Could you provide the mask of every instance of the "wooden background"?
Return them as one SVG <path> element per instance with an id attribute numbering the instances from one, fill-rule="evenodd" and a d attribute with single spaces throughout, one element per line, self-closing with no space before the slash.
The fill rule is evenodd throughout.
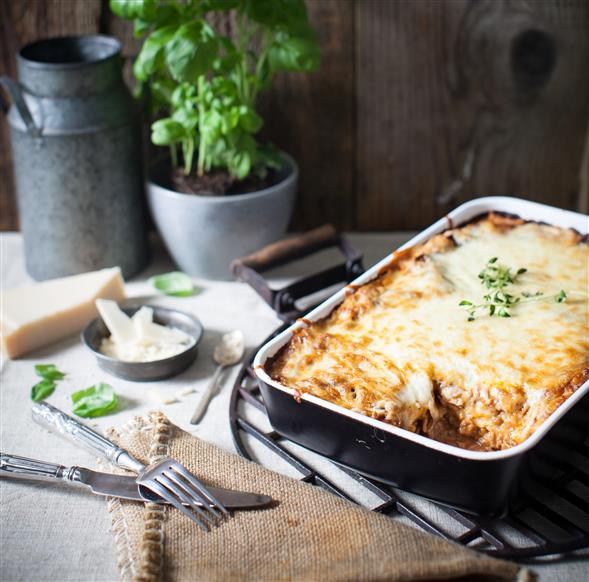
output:
<path id="1" fill-rule="evenodd" d="M 281 75 L 259 105 L 266 120 L 265 136 L 296 157 L 301 167 L 300 193 L 293 228 L 304 229 L 329 221 L 348 230 L 416 229 L 427 225 L 460 202 L 478 195 L 517 195 L 559 206 L 587 211 L 589 186 L 589 1 L 580 0 L 307 0 L 310 17 L 318 32 L 323 54 L 322 69 L 310 75 Z M 128 26 L 109 13 L 107 0 L 0 0 L 0 73 L 15 76 L 14 54 L 22 44 L 47 36 L 101 32 L 122 39 L 128 68 L 140 45 Z M 6 121 L 0 121 L 0 230 L 18 228 Z"/>

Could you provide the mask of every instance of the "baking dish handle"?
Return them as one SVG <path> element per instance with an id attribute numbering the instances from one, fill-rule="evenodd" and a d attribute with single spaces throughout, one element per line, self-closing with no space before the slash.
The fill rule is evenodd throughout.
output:
<path id="1" fill-rule="evenodd" d="M 303 315 L 309 309 L 301 309 L 296 306 L 297 300 L 315 293 L 339 283 L 351 281 L 363 273 L 362 254 L 340 233 L 329 223 L 308 232 L 273 243 L 247 256 L 234 260 L 231 265 L 231 271 L 235 278 L 249 284 L 274 310 L 280 319 L 284 321 L 292 320 Z M 275 267 L 284 265 L 329 247 L 338 247 L 346 260 L 342 263 L 331 267 L 323 271 L 298 280 L 282 289 L 272 289 L 261 273 Z"/>

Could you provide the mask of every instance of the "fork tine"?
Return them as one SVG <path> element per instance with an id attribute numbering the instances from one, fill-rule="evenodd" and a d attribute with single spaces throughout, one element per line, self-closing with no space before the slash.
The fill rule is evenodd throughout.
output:
<path id="1" fill-rule="evenodd" d="M 206 500 L 197 499 L 203 504 L 203 508 L 199 507 L 194 498 L 189 495 L 186 495 L 175 483 L 175 479 L 168 474 L 168 471 L 164 471 L 162 475 L 157 477 L 159 483 L 160 483 L 165 487 L 169 489 L 181 499 L 181 501 L 189 505 L 193 510 L 210 524 L 213 525 L 217 525 L 217 521 L 207 512 L 208 506 Z"/>
<path id="2" fill-rule="evenodd" d="M 142 484 L 151 489 L 165 500 L 169 501 L 172 505 L 183 513 L 189 518 L 198 524 L 204 531 L 209 532 L 209 527 L 199 519 L 197 515 L 189 510 L 177 500 L 175 496 L 171 494 L 169 490 L 159 483 L 154 480 L 147 481 Z"/>
<path id="3" fill-rule="evenodd" d="M 194 488 L 199 491 L 215 506 L 222 512 L 229 516 L 229 512 L 225 506 L 201 483 L 182 465 L 178 463 L 174 463 L 171 468 L 182 476 Z"/>
<path id="4" fill-rule="evenodd" d="M 165 472 L 166 476 L 173 480 L 178 486 L 182 487 L 187 494 L 198 499 L 208 511 L 218 519 L 221 519 L 225 516 L 216 509 L 205 495 L 202 486 L 198 489 L 194 488 L 190 483 L 185 480 L 181 473 L 177 472 L 171 469 Z"/>
<path id="5" fill-rule="evenodd" d="M 214 518 L 213 523 L 217 524 L 217 521 L 223 518 L 223 515 L 210 505 L 209 500 L 204 497 L 200 492 L 193 489 L 188 485 L 187 485 L 171 468 L 163 472 L 166 478 L 174 482 L 176 486 L 182 489 L 180 493 L 186 497 L 189 504 L 194 507 L 198 508 L 198 510 L 208 512 L 208 514 Z M 194 505 L 197 501 L 201 503 L 201 507 Z"/>

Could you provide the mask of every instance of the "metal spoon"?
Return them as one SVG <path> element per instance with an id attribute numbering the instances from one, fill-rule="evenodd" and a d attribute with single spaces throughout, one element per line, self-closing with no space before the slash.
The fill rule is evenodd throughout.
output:
<path id="1" fill-rule="evenodd" d="M 227 367 L 237 364 L 243 356 L 244 350 L 244 338 L 243 334 L 240 330 L 236 330 L 223 335 L 220 342 L 214 349 L 213 357 L 218 365 L 209 385 L 200 399 L 190 420 L 190 424 L 196 424 L 200 422 L 204 416 L 211 400 L 218 393 L 218 384 L 222 371 Z"/>

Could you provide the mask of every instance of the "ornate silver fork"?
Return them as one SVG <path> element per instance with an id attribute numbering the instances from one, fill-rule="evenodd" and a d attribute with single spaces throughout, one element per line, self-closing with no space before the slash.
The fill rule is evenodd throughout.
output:
<path id="1" fill-rule="evenodd" d="M 39 424 L 82 445 L 87 449 L 102 456 L 119 467 L 133 471 L 138 475 L 136 482 L 155 492 L 208 532 L 211 525 L 217 525 L 222 518 L 229 513 L 223 504 L 197 479 L 180 463 L 167 457 L 147 466 L 141 463 L 126 451 L 70 416 L 44 401 L 33 404 L 32 417 Z"/>

